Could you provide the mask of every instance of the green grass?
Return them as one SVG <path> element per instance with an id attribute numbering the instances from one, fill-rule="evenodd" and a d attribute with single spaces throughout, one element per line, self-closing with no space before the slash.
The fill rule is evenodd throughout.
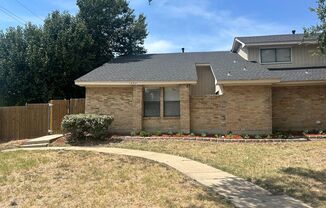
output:
<path id="1" fill-rule="evenodd" d="M 17 204 L 18 207 L 218 207 L 218 208 L 231 206 L 218 196 L 172 169 L 150 161 L 137 158 L 88 152 L 60 151 L 37 151 L 29 152 L 20 151 L 12 152 L 0 153 L 0 177 L 5 178 L 0 185 L 0 207 L 8 207 L 12 204 Z"/>
<path id="2" fill-rule="evenodd" d="M 251 181 L 269 190 L 276 194 L 287 194 L 310 204 L 316 207 L 326 207 L 326 141 L 317 142 L 265 144 L 225 143 L 200 142 L 182 141 L 166 141 L 127 141 L 109 145 L 116 147 L 136 149 L 167 153 L 184 156 L 188 158 L 200 161 Z"/>

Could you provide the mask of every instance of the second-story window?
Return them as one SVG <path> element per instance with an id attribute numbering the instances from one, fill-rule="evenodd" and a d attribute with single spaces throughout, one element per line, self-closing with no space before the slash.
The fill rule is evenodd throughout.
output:
<path id="1" fill-rule="evenodd" d="M 261 49 L 260 52 L 261 59 L 261 63 L 290 63 L 291 61 L 291 48 L 271 48 L 267 49 Z"/>

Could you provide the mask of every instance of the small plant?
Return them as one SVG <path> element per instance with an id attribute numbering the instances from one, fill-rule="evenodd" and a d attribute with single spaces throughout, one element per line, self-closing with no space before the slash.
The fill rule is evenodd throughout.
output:
<path id="1" fill-rule="evenodd" d="M 215 134 L 214 137 L 216 138 L 220 138 L 222 136 L 218 134 Z"/>
<path id="2" fill-rule="evenodd" d="M 130 136 L 136 136 L 137 134 L 137 132 L 135 131 L 131 131 L 130 134 Z"/>
<path id="3" fill-rule="evenodd" d="M 145 131 L 142 131 L 138 134 L 142 137 L 149 137 L 151 134 L 149 132 Z"/>
<path id="4" fill-rule="evenodd" d="M 202 132 L 201 135 L 202 137 L 206 137 L 208 135 L 204 132 Z"/>
<path id="5" fill-rule="evenodd" d="M 190 133 L 190 136 L 194 137 L 195 135 L 195 133 Z"/>
<path id="6" fill-rule="evenodd" d="M 272 135 L 269 134 L 264 138 L 268 139 L 272 139 Z"/>
<path id="7" fill-rule="evenodd" d="M 243 139 L 250 139 L 250 136 L 247 134 L 241 137 L 245 138 Z"/>
<path id="8" fill-rule="evenodd" d="M 255 139 L 262 139 L 262 136 L 260 135 L 255 135 Z"/>
<path id="9" fill-rule="evenodd" d="M 183 134 L 183 132 L 181 131 L 176 134 L 177 137 L 181 137 Z"/>
<path id="10" fill-rule="evenodd" d="M 233 132 L 232 131 L 228 131 L 227 134 L 228 136 L 232 136 L 233 134 Z"/>
<path id="11" fill-rule="evenodd" d="M 154 135 L 157 136 L 161 136 L 162 134 L 163 133 L 159 130 L 158 129 L 155 133 L 154 131 Z"/>
<path id="12" fill-rule="evenodd" d="M 170 130 L 166 133 L 171 136 L 174 134 L 173 131 Z"/>
<path id="13" fill-rule="evenodd" d="M 320 134 L 324 134 L 323 130 L 319 130 L 318 134 L 319 133 Z"/>

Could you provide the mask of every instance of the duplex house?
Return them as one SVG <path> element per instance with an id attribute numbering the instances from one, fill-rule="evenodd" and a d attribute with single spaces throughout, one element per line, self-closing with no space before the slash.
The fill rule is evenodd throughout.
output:
<path id="1" fill-rule="evenodd" d="M 317 38 L 307 38 L 302 34 L 243 37 L 235 37 L 231 51 L 203 52 L 186 52 L 162 54 L 148 54 L 132 56 L 119 57 L 76 80 L 75 84 L 86 88 L 86 113 L 106 114 L 113 115 L 115 119 L 112 127 L 114 132 L 126 133 L 132 131 L 146 130 L 150 131 L 161 130 L 160 131 L 222 133 L 231 132 L 243 134 L 269 134 L 274 130 L 285 130 L 300 131 L 308 129 L 326 129 L 326 56 L 317 53 Z"/>

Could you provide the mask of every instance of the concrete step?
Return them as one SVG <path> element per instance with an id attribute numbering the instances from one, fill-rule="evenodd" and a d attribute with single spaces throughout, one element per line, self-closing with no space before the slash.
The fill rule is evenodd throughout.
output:
<path id="1" fill-rule="evenodd" d="M 62 136 L 62 134 L 56 134 L 54 135 L 49 135 L 37 138 L 27 140 L 26 143 L 27 144 L 37 144 L 50 143 L 54 140 Z"/>
<path id="2" fill-rule="evenodd" d="M 20 148 L 31 148 L 42 147 L 46 147 L 50 144 L 48 143 L 38 143 L 36 144 L 29 144 L 21 145 Z"/>

